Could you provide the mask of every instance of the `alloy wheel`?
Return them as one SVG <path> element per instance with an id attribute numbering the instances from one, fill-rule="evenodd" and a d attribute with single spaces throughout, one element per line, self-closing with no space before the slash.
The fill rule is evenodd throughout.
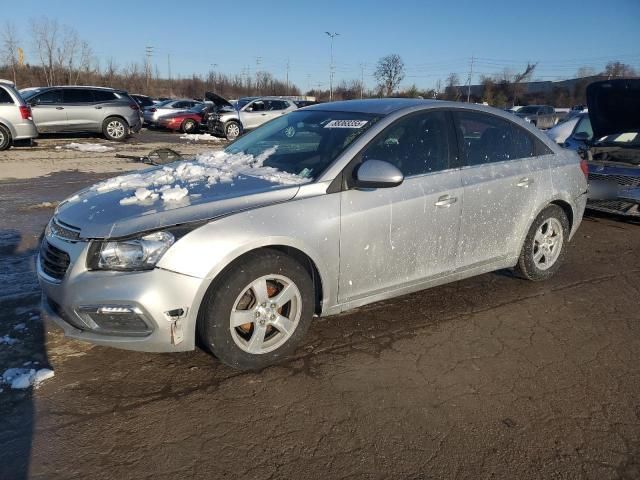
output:
<path id="1" fill-rule="evenodd" d="M 563 229 L 562 225 L 558 219 L 552 217 L 544 221 L 537 230 L 533 242 L 533 260 L 537 268 L 541 270 L 546 270 L 552 267 L 559 257 L 563 244 Z"/>
<path id="2" fill-rule="evenodd" d="M 237 346 L 244 351 L 251 354 L 261 354 L 270 352 L 280 347 L 289 340 L 297 328 L 302 312 L 302 297 L 298 288 L 292 280 L 282 275 L 270 274 L 257 279 L 245 287 L 235 301 L 230 316 L 230 329 L 232 337 Z"/>
<path id="3" fill-rule="evenodd" d="M 229 139 L 233 139 L 237 138 L 240 134 L 240 129 L 238 125 L 234 123 L 233 123 L 227 126 L 227 136 Z"/>
<path id="4" fill-rule="evenodd" d="M 122 138 L 125 134 L 125 128 L 121 121 L 113 120 L 107 124 L 107 133 L 113 138 Z"/>

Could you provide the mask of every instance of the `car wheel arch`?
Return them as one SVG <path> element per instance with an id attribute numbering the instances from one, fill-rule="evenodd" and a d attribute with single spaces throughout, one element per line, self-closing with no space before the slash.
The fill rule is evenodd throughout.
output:
<path id="1" fill-rule="evenodd" d="M 522 234 L 519 244 L 518 254 L 522 250 L 528 232 L 535 221 L 544 209 L 551 205 L 555 205 L 561 208 L 567 217 L 569 222 L 570 234 L 574 233 L 573 232 L 575 213 L 574 208 L 569 201 L 561 197 L 556 197 L 538 207 L 531 216 L 528 221 L 525 230 Z"/>
<path id="2" fill-rule="evenodd" d="M 195 316 L 194 328 L 196 328 L 196 323 L 200 321 L 201 309 L 209 291 L 217 287 L 219 281 L 226 272 L 232 269 L 250 255 L 254 255 L 262 251 L 266 252 L 275 251 L 289 256 L 299 262 L 309 273 L 312 279 L 314 287 L 314 297 L 315 301 L 314 312 L 317 316 L 322 313 L 322 309 L 325 291 L 326 282 L 323 282 L 323 277 L 317 264 L 312 257 L 302 250 L 296 247 L 285 244 L 269 244 L 245 250 L 235 256 L 216 272 L 214 276 L 210 278 L 206 285 L 206 288 L 201 289 L 201 293 L 197 297 L 195 303 L 192 308 L 196 309 Z"/>
<path id="3" fill-rule="evenodd" d="M 248 255 L 254 255 L 256 252 L 274 250 L 287 255 L 294 259 L 307 269 L 314 283 L 314 294 L 315 298 L 314 313 L 318 315 L 322 314 L 323 306 L 325 303 L 330 301 L 328 295 L 331 293 L 328 291 L 327 272 L 319 263 L 316 258 L 302 247 L 285 242 L 268 243 L 257 245 L 252 245 L 237 251 L 227 257 L 224 265 L 211 271 L 207 276 L 199 293 L 196 297 L 193 307 L 198 310 L 198 315 L 204 299 L 209 290 L 216 287 L 216 282 L 221 278 L 223 274 L 236 265 L 244 258 Z"/>

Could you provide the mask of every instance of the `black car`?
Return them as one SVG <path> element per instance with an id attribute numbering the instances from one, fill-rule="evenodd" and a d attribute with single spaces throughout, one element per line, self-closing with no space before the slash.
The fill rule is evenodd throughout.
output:
<path id="1" fill-rule="evenodd" d="M 154 103 L 151 97 L 145 95 L 137 94 L 130 94 L 130 97 L 133 98 L 140 107 L 141 110 L 145 108 L 146 107 L 154 105 Z"/>

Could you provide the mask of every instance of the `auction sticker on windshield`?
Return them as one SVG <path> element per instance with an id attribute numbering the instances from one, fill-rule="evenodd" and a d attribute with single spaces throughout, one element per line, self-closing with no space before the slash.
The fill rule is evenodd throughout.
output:
<path id="1" fill-rule="evenodd" d="M 369 120 L 332 120 L 325 125 L 324 128 L 349 128 L 351 129 L 356 128 L 361 128 L 367 124 Z"/>

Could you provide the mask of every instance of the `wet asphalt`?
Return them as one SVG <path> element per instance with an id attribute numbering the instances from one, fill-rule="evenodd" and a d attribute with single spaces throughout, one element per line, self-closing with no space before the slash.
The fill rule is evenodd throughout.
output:
<path id="1" fill-rule="evenodd" d="M 39 321 L 38 290 L 33 264 L 39 237 L 58 200 L 110 174 L 59 172 L 45 177 L 0 181 L 0 336 L 11 333 L 15 323 L 27 323 L 17 346 L 0 345 L 0 370 L 29 361 L 54 368 L 55 376 L 35 390 L 13 391 L 4 386 L 0 398 L 0 479 L 148 479 L 198 478 L 313 479 L 547 478 L 640 479 L 640 225 L 600 215 L 588 215 L 570 246 L 566 261 L 557 276 L 544 283 L 529 283 L 504 270 L 380 303 L 315 322 L 301 348 L 289 361 L 256 374 L 231 370 L 202 350 L 177 354 L 136 353 L 89 345 L 63 338 L 57 327 Z"/>

